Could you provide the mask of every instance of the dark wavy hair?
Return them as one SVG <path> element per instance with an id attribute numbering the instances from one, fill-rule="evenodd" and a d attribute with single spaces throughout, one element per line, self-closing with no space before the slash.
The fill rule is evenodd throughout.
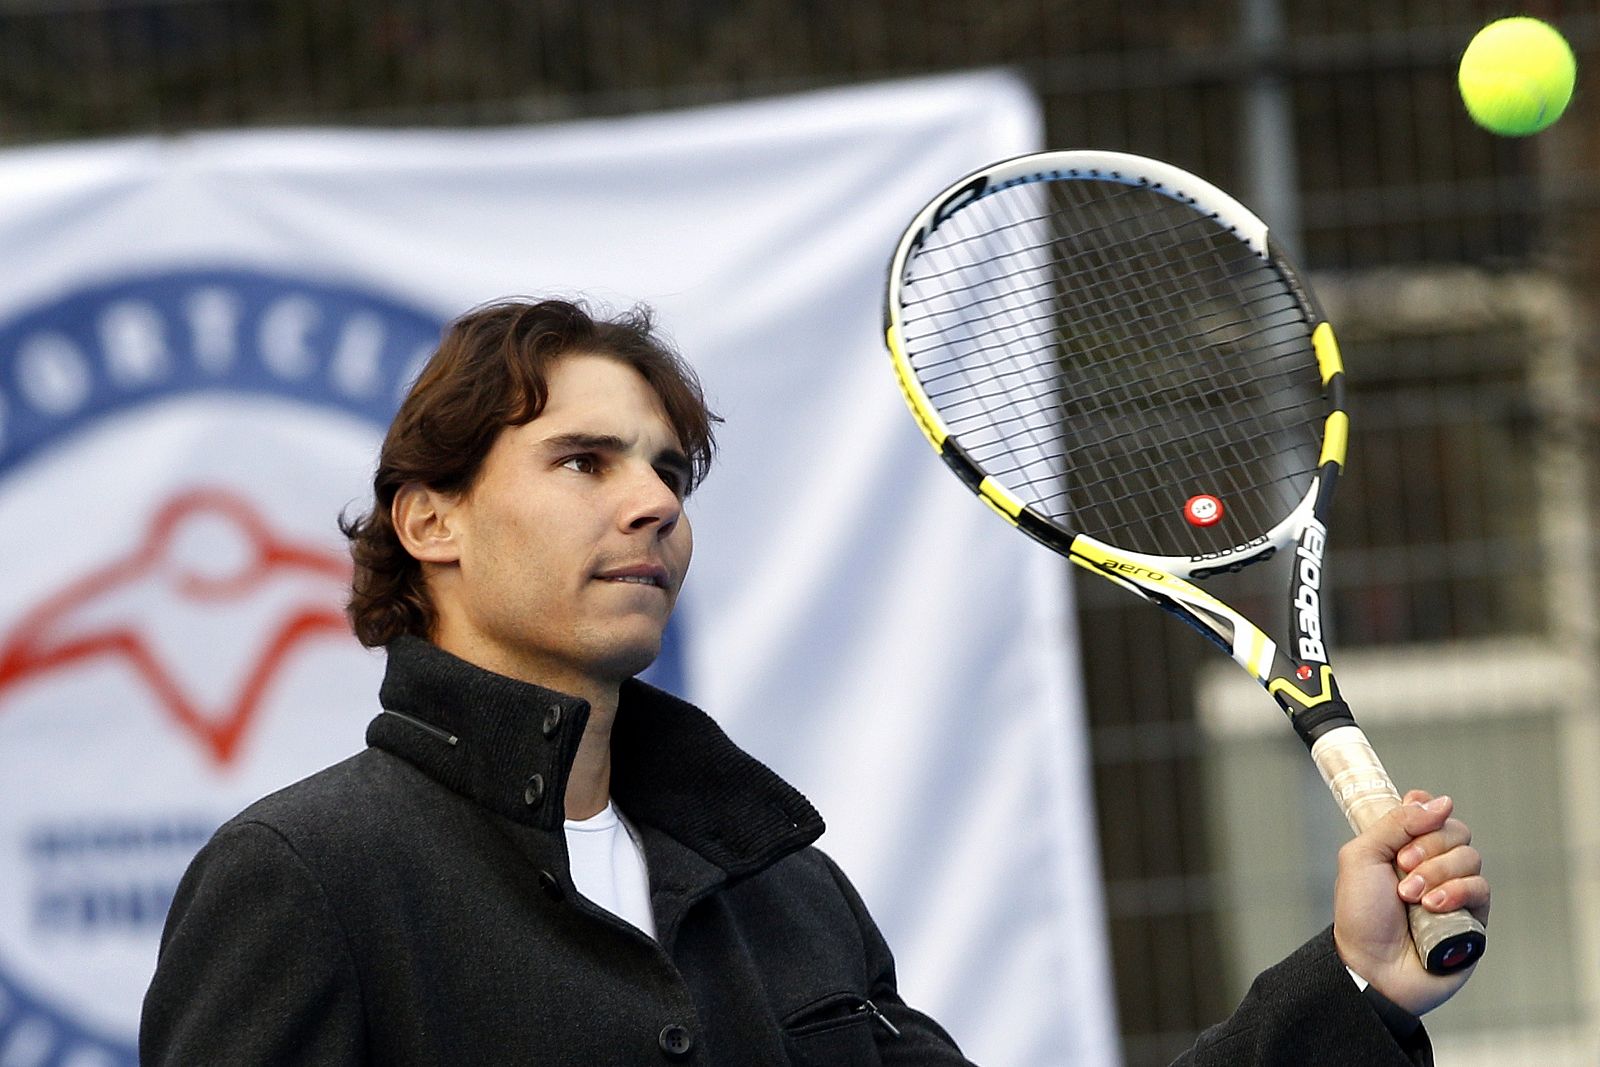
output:
<path id="1" fill-rule="evenodd" d="M 594 318 L 582 304 L 556 299 L 535 301 L 506 300 L 475 308 L 451 323 L 394 417 L 382 446 L 373 483 L 374 503 L 371 512 L 353 519 L 341 515 L 338 526 L 349 540 L 355 567 L 348 614 L 356 636 L 367 647 L 383 646 L 403 634 L 430 637 L 436 618 L 420 564 L 403 546 L 392 523 L 392 506 L 399 488 L 413 482 L 452 495 L 470 489 L 494 441 L 504 429 L 528 423 L 539 415 L 548 399 L 547 372 L 558 359 L 570 354 L 595 354 L 613 358 L 638 372 L 655 392 L 692 465 L 691 490 L 709 471 L 714 451 L 713 424 L 721 420 L 708 409 L 697 377 L 670 345 L 655 333 L 649 310 L 641 306 L 614 319 Z"/>

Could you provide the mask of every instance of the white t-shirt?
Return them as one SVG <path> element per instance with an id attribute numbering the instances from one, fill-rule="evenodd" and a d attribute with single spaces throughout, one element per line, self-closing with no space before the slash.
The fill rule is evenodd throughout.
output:
<path id="1" fill-rule="evenodd" d="M 656 933 L 650 905 L 648 875 L 643 852 L 631 830 L 609 801 L 599 813 L 585 820 L 565 820 L 564 825 L 573 883 L 584 897 L 639 929 L 654 940 Z"/>

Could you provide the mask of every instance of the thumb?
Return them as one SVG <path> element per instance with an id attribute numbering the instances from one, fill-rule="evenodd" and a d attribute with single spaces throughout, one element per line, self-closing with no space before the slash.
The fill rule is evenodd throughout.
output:
<path id="1" fill-rule="evenodd" d="M 1423 801 L 1410 799 L 1427 794 L 1408 793 L 1408 802 L 1396 807 L 1371 824 L 1345 846 L 1354 859 L 1393 864 L 1398 853 L 1414 838 L 1441 829 L 1453 809 L 1453 801 L 1447 795 Z"/>

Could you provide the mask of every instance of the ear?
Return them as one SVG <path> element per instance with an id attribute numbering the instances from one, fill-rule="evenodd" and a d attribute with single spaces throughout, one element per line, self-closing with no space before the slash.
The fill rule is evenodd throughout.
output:
<path id="1" fill-rule="evenodd" d="M 446 564 L 460 561 L 456 509 L 460 497 L 442 493 L 416 482 L 404 484 L 397 492 L 391 508 L 391 520 L 400 542 L 410 555 L 422 562 Z"/>

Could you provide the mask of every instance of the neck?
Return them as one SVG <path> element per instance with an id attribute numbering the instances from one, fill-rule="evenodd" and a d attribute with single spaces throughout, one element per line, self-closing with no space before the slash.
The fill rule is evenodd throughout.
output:
<path id="1" fill-rule="evenodd" d="M 565 817 L 576 820 L 590 818 L 605 808 L 610 798 L 611 738 L 618 700 L 617 688 L 610 688 L 606 699 L 594 694 L 574 693 L 589 700 L 590 710 L 586 727 L 568 776 L 565 798 Z"/>

